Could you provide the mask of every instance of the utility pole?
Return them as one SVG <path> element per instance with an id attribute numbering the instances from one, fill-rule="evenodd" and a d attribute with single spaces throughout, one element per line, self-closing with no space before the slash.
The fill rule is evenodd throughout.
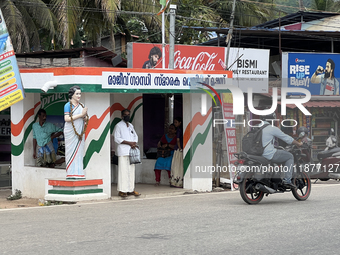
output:
<path id="1" fill-rule="evenodd" d="M 230 46 L 232 38 L 233 28 L 234 17 L 236 2 L 236 0 L 233 0 L 232 11 L 230 19 L 230 25 L 226 41 L 227 43 L 227 50 L 226 63 L 226 71 L 228 68 L 229 54 L 230 50 Z"/>
<path id="2" fill-rule="evenodd" d="M 170 5 L 170 23 L 169 50 L 169 64 L 168 68 L 170 69 L 174 69 L 174 59 L 175 39 L 175 18 L 177 5 Z M 168 116 L 168 121 L 165 123 L 172 123 L 173 119 L 173 109 L 174 111 L 173 95 L 171 94 L 166 94 L 166 96 L 165 101 L 166 99 L 165 105 L 167 106 L 168 110 L 165 116 Z"/>
<path id="3" fill-rule="evenodd" d="M 170 5 L 170 28 L 169 47 L 169 69 L 174 69 L 174 57 L 175 39 L 175 18 L 177 5 Z"/>
<path id="4" fill-rule="evenodd" d="M 302 11 L 303 11 L 304 7 L 303 2 L 303 0 L 299 0 L 298 3 L 299 1 L 299 10 Z"/>
<path id="5" fill-rule="evenodd" d="M 232 38 L 233 30 L 234 16 L 235 12 L 236 0 L 233 0 L 232 10 L 230 20 L 229 29 L 226 41 L 227 45 L 227 52 L 225 65 L 227 71 L 229 68 L 229 59 L 230 47 Z M 224 156 L 223 154 L 224 152 L 222 148 L 222 134 L 225 130 L 216 129 L 217 133 L 219 133 L 214 137 L 217 137 L 218 142 L 217 143 L 218 145 L 216 149 L 216 163 L 219 165 L 223 165 L 224 161 Z M 220 173 L 218 170 L 216 173 L 215 179 L 215 183 L 216 187 L 220 187 Z M 223 115 L 223 110 L 222 112 L 223 105 L 221 105 L 218 110 L 219 114 L 221 114 L 222 117 Z M 230 173 L 230 175 L 230 180 L 232 177 Z M 228 145 L 226 144 L 226 145 L 228 149 Z M 232 180 L 231 183 L 232 185 Z"/>
<path id="6" fill-rule="evenodd" d="M 279 11 L 279 48 L 280 64 L 280 73 L 281 83 L 282 81 L 282 57 L 281 42 L 281 11 Z"/>
<path id="7" fill-rule="evenodd" d="M 165 13 L 163 10 L 162 17 L 162 69 L 165 69 Z M 162 8 L 165 8 L 165 5 L 162 5 Z"/>

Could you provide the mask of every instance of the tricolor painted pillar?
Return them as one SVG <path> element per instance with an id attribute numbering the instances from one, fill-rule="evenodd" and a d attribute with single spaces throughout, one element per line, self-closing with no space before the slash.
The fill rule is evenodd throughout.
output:
<path id="1" fill-rule="evenodd" d="M 184 188 L 199 191 L 212 191 L 212 176 L 210 170 L 213 163 L 212 132 L 212 113 L 211 100 L 207 100 L 207 102 L 202 102 L 202 98 L 200 93 L 192 93 L 188 94 L 183 94 L 183 148 L 184 146 L 183 155 L 184 179 Z M 207 113 L 203 117 L 201 113 L 203 103 L 206 104 Z"/>
<path id="2" fill-rule="evenodd" d="M 87 180 L 96 179 L 103 179 L 103 191 L 109 198 L 111 195 L 111 174 L 110 151 L 110 93 L 81 93 L 85 95 L 85 104 L 88 108 L 88 113 L 90 120 L 85 135 L 86 138 L 85 143 L 85 149 L 84 162 L 85 176 Z"/>
<path id="3" fill-rule="evenodd" d="M 36 183 L 33 184 L 29 174 L 25 169 L 25 165 L 29 165 L 34 166 L 35 161 L 33 158 L 33 143 L 32 126 L 34 122 L 34 117 L 40 105 L 35 98 L 39 98 L 34 94 L 26 94 L 25 99 L 11 106 L 11 150 L 12 154 L 11 158 L 12 174 L 12 190 L 14 194 L 16 189 L 20 190 L 24 195 L 29 197 L 33 196 L 34 189 L 34 185 L 40 185 Z M 42 180 L 41 187 L 44 188 L 44 181 Z"/>

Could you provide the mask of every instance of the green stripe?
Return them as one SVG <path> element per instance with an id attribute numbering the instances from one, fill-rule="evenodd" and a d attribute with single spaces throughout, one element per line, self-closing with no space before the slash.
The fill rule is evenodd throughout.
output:
<path id="1" fill-rule="evenodd" d="M 11 143 L 11 151 L 13 156 L 18 156 L 22 153 L 24 149 L 24 145 L 26 142 L 27 138 L 32 130 L 32 127 L 35 122 L 36 122 L 38 115 L 36 114 L 33 121 L 32 121 L 26 129 L 24 135 L 24 137 L 22 141 L 19 145 L 13 145 L 15 144 Z M 25 126 L 25 123 L 24 124 Z"/>
<path id="2" fill-rule="evenodd" d="M 207 137 L 210 129 L 212 125 L 212 118 L 210 118 L 210 120 L 203 134 L 199 133 L 196 136 L 191 146 L 185 156 L 183 160 L 183 165 L 184 171 L 183 175 L 184 177 L 189 166 L 197 148 L 199 144 L 204 144 Z"/>
<path id="3" fill-rule="evenodd" d="M 91 158 L 94 153 L 95 152 L 99 153 L 103 145 L 107 135 L 110 129 L 110 123 L 107 123 L 107 124 L 100 137 L 98 140 L 92 140 L 89 145 L 84 157 L 83 162 L 84 168 L 85 170 Z"/>
<path id="4" fill-rule="evenodd" d="M 132 122 L 134 118 L 136 112 L 143 104 L 144 103 L 140 103 L 140 104 L 136 106 L 131 116 L 130 122 Z"/>
<path id="5" fill-rule="evenodd" d="M 113 133 L 115 125 L 119 122 L 121 121 L 121 119 L 116 117 L 117 118 L 114 118 L 111 124 L 110 131 L 111 135 Z M 140 103 L 137 107 L 136 105 L 136 108 L 135 108 L 131 117 L 131 121 L 129 122 L 132 122 L 136 112 L 143 104 L 144 103 Z"/>
<path id="6" fill-rule="evenodd" d="M 51 194 L 57 194 L 72 195 L 83 194 L 98 193 L 102 193 L 103 191 L 103 189 L 95 189 L 79 190 L 55 190 L 51 189 L 53 190 L 48 190 L 48 193 Z"/>
<path id="7" fill-rule="evenodd" d="M 112 134 L 114 130 L 115 125 L 121 121 L 121 119 L 116 117 L 112 122 L 110 128 L 110 133 Z"/>
<path id="8" fill-rule="evenodd" d="M 70 157 L 68 162 L 66 162 L 66 168 L 67 166 L 71 160 L 72 160 L 74 155 L 77 151 L 78 146 L 81 141 L 80 142 L 79 137 L 77 137 L 78 139 L 77 138 L 78 141 L 76 146 L 72 153 L 71 157 Z"/>

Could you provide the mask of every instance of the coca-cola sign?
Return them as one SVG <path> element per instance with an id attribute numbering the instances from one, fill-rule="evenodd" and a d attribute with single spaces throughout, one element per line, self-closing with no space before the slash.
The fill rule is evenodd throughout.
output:
<path id="1" fill-rule="evenodd" d="M 174 54 L 174 65 L 175 69 L 196 70 L 215 70 L 215 63 L 213 63 L 214 59 L 218 56 L 218 53 L 210 53 L 206 51 L 202 51 L 197 54 L 196 56 L 192 57 L 191 56 L 187 57 L 184 53 L 182 54 L 181 50 L 177 50 Z"/>
<path id="2" fill-rule="evenodd" d="M 225 60 L 224 54 L 225 50 L 224 47 L 211 47 L 203 46 L 181 45 L 175 45 L 174 60 L 174 69 L 191 70 L 224 70 L 222 66 L 219 62 L 224 62 Z M 152 59 L 150 61 L 149 56 L 150 58 L 152 54 L 156 54 L 163 51 L 162 50 L 161 44 L 154 44 L 136 43 L 132 43 L 132 56 L 128 56 L 128 67 L 133 68 L 162 68 L 162 55 L 157 62 Z M 168 58 L 169 54 L 169 45 L 166 45 L 165 50 L 165 68 L 168 68 L 169 60 Z"/>
<path id="3" fill-rule="evenodd" d="M 233 84 L 237 85 L 243 92 L 247 93 L 247 88 L 252 87 L 254 93 L 268 93 L 269 63 L 269 50 L 263 49 L 237 48 L 230 48 L 228 63 L 226 60 L 226 55 L 227 47 L 221 47 L 198 46 L 190 45 L 175 45 L 174 54 L 174 69 L 197 71 L 221 71 L 226 70 L 228 64 L 229 70 L 233 72 Z M 128 68 L 149 68 L 162 69 L 162 57 L 165 57 L 165 69 L 168 69 L 169 59 L 169 45 L 166 45 L 164 54 L 162 54 L 162 49 L 161 44 L 128 43 Z M 151 58 L 152 54 L 156 57 Z"/>

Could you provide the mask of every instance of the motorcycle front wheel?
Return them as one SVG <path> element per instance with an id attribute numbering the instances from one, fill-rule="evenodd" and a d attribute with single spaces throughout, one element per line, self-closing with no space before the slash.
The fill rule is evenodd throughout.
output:
<path id="1" fill-rule="evenodd" d="M 260 202 L 263 198 L 264 196 L 264 192 L 255 189 L 255 187 L 256 183 L 253 177 L 254 174 L 252 173 L 247 173 L 243 180 L 239 185 L 240 194 L 242 198 L 246 203 L 251 204 L 256 204 Z"/>
<path id="2" fill-rule="evenodd" d="M 298 172 L 297 176 L 292 179 L 293 184 L 298 188 L 292 190 L 293 195 L 297 200 L 302 201 L 307 200 L 311 192 L 311 182 L 309 177 L 307 173 L 303 172 L 299 173 Z"/>

